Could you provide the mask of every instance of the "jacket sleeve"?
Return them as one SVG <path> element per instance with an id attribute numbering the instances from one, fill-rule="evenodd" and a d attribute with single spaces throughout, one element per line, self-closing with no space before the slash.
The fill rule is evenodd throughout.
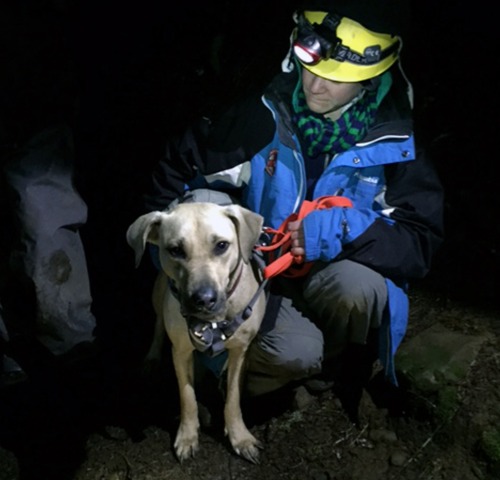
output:
<path id="1" fill-rule="evenodd" d="M 423 153 L 419 152 L 416 160 L 387 166 L 385 170 L 387 188 L 385 194 L 385 205 L 383 210 L 379 211 L 351 208 L 337 208 L 313 212 L 304 219 L 304 224 L 307 260 L 349 259 L 363 264 L 396 281 L 424 277 L 429 271 L 432 258 L 443 240 L 443 192 L 441 184 L 431 162 Z M 309 248 L 314 245 L 318 245 L 314 250 Z"/>
<path id="2" fill-rule="evenodd" d="M 206 143 L 204 138 L 209 128 L 209 124 L 208 120 L 203 120 L 195 127 L 189 127 L 181 137 L 169 139 L 166 145 L 165 156 L 156 165 L 151 177 L 150 184 L 145 195 L 145 209 L 147 212 L 165 209 L 173 200 L 181 196 L 185 189 L 185 185 L 196 177 L 199 166 L 202 162 L 198 144 Z"/>
<path id="3" fill-rule="evenodd" d="M 249 160 L 272 139 L 276 127 L 270 113 L 260 100 L 260 96 L 254 95 L 236 104 L 214 121 L 204 118 L 186 130 L 182 135 L 167 142 L 164 158 L 159 161 L 153 173 L 145 197 L 145 211 L 163 210 L 175 199 L 182 195 L 187 186 L 199 175 L 208 175 L 234 167 Z"/>

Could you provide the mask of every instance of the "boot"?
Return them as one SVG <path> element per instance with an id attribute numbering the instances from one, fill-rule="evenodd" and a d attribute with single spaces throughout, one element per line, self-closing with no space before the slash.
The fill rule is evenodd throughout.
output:
<path id="1" fill-rule="evenodd" d="M 398 385 L 394 385 L 385 377 L 384 372 L 380 372 L 371 379 L 366 387 L 366 389 L 376 407 L 380 409 L 387 409 L 389 416 L 394 417 L 403 417 L 408 413 L 410 398 L 409 399 L 407 380 L 398 377 Z"/>
<path id="2" fill-rule="evenodd" d="M 373 373 L 373 365 L 377 356 L 372 347 L 368 345 L 352 344 L 348 344 L 340 357 L 340 369 L 337 381 L 333 387 L 333 391 L 339 399 L 350 421 L 359 427 L 359 407 L 363 391 L 367 385 Z"/>

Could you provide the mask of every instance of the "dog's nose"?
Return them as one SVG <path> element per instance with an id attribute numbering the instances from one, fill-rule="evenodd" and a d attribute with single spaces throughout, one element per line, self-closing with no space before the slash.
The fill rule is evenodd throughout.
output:
<path id="1" fill-rule="evenodd" d="M 217 292 L 213 288 L 207 287 L 208 288 L 198 289 L 192 296 L 192 300 L 196 307 L 200 309 L 212 310 L 215 306 L 217 302 Z"/>

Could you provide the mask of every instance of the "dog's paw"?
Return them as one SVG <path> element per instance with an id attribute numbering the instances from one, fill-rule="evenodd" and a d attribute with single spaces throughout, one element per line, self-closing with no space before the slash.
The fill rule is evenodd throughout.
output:
<path id="1" fill-rule="evenodd" d="M 260 451 L 263 447 L 262 443 L 258 440 L 248 431 L 248 435 L 238 441 L 231 441 L 232 446 L 235 452 L 247 460 L 255 464 L 258 464 L 260 460 Z"/>
<path id="2" fill-rule="evenodd" d="M 174 445 L 175 452 L 178 459 L 181 463 L 185 460 L 194 457 L 197 452 L 199 448 L 199 443 L 197 430 L 193 431 L 189 431 L 189 429 L 185 429 L 179 428 Z"/>

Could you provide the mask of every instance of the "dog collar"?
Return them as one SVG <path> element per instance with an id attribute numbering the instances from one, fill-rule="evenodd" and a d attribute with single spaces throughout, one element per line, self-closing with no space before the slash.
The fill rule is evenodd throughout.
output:
<path id="1" fill-rule="evenodd" d="M 242 275 L 243 269 L 243 264 L 240 256 L 240 260 L 237 267 L 239 270 L 234 281 L 232 285 L 228 290 L 226 296 L 227 294 L 227 299 L 228 298 L 233 294 L 237 287 L 240 281 Z M 231 274 L 232 278 L 233 274 Z"/>
<path id="2" fill-rule="evenodd" d="M 193 346 L 199 351 L 212 357 L 216 356 L 225 350 L 225 340 L 231 337 L 243 320 L 239 322 L 225 320 L 217 322 L 211 322 L 201 321 L 193 317 L 187 318 L 188 325 L 188 329 Z"/>

